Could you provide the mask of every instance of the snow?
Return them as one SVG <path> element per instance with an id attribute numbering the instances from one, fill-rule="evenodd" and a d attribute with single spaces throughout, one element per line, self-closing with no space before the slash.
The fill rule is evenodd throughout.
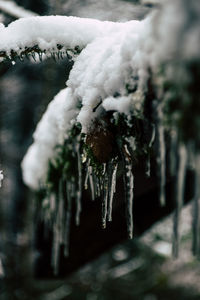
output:
<path id="1" fill-rule="evenodd" d="M 126 23 L 117 23 L 105 21 L 105 22 L 87 18 L 70 17 L 62 16 L 35 16 L 37 17 L 22 18 L 12 23 L 7 27 L 3 28 L 0 33 L 0 51 L 5 51 L 9 57 L 11 50 L 15 51 L 19 54 L 26 49 L 24 47 L 32 47 L 36 45 L 43 51 L 50 51 L 57 49 L 57 45 L 62 45 L 66 51 L 68 49 L 74 49 L 77 45 L 81 49 L 85 47 L 88 43 L 92 42 L 95 38 L 111 34 L 119 29 L 123 30 L 124 27 L 126 27 Z"/>
<path id="2" fill-rule="evenodd" d="M 34 142 L 29 149 L 22 163 L 24 182 L 33 189 L 37 189 L 42 183 L 44 184 L 46 178 L 49 160 L 55 156 L 55 149 L 56 145 L 61 144 L 64 140 L 66 132 L 71 128 L 71 120 L 76 116 L 77 112 L 75 108 L 71 92 L 69 88 L 64 88 L 66 89 L 61 90 L 57 96 L 53 100 L 49 105 L 47 110 L 43 117 L 37 126 L 36 130 L 34 134 Z"/>
<path id="3" fill-rule="evenodd" d="M 125 96 L 123 97 L 116 97 L 118 98 L 110 97 L 106 98 L 103 102 L 103 107 L 104 107 L 106 111 L 108 111 L 112 110 L 117 111 L 121 113 L 129 114 L 132 107 L 132 100 L 130 96 L 125 97 Z"/>
<path id="4" fill-rule="evenodd" d="M 44 181 L 49 159 L 53 158 L 55 154 L 55 146 L 63 141 L 66 133 L 72 123 L 77 121 L 81 123 L 83 133 L 87 133 L 94 119 L 99 118 L 104 110 L 113 110 L 133 115 L 136 110 L 141 110 L 147 85 L 149 67 L 155 74 L 160 64 L 175 59 L 189 60 L 199 56 L 200 50 L 200 30 L 198 14 L 199 6 L 193 1 L 189 4 L 177 1 L 169 1 L 160 9 L 156 10 L 143 21 L 131 21 L 123 23 L 105 22 L 89 19 L 84 19 L 73 17 L 63 17 L 57 16 L 28 18 L 22 19 L 12 23 L 6 28 L 1 29 L 0 51 L 13 49 L 18 52 L 19 47 L 32 46 L 36 44 L 42 49 L 51 49 L 59 43 L 66 48 L 73 48 L 78 45 L 83 50 L 76 59 L 67 82 L 67 88 L 60 93 L 49 106 L 46 112 L 38 126 L 34 135 L 34 143 L 30 148 L 22 164 L 25 182 L 33 188 L 38 188 L 40 183 Z M 193 23 L 187 9 L 188 4 L 192 10 L 194 18 Z M 136 90 L 134 93 L 127 90 L 127 85 Z M 79 111 L 76 106 L 80 100 L 82 106 Z"/>
<path id="5" fill-rule="evenodd" d="M 105 105 L 108 109 L 107 105 L 119 106 L 119 110 L 123 111 L 127 110 L 127 100 L 124 102 L 127 91 L 125 85 L 129 84 L 133 86 L 137 84 L 131 77 L 133 70 L 132 65 L 135 69 L 139 68 L 138 61 L 137 62 L 138 41 L 139 37 L 142 32 L 143 25 L 143 21 L 131 21 L 124 24 L 124 27 L 120 28 L 110 35 L 97 38 L 84 49 L 78 57 L 69 77 L 67 84 L 72 89 L 74 97 L 82 100 L 83 105 L 77 119 L 82 124 L 82 132 L 87 132 L 91 120 L 96 118 L 96 112 L 92 111 L 102 99 L 103 101 L 103 107 L 105 99 L 112 96 L 117 93 L 122 96 L 122 97 L 115 101 L 106 100 L 106 104 Z"/>

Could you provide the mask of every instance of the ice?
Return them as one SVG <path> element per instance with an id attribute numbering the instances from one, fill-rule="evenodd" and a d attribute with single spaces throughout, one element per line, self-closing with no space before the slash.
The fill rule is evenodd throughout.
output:
<path id="1" fill-rule="evenodd" d="M 92 199 L 94 202 L 95 198 L 95 187 L 93 177 L 93 170 L 91 166 L 88 167 L 89 180 L 91 193 Z"/>
<path id="2" fill-rule="evenodd" d="M 51 260 L 51 264 L 53 268 L 55 275 L 57 275 L 59 270 L 59 266 L 60 250 L 59 230 L 58 225 L 59 219 L 59 215 L 58 210 L 55 215 L 55 220 L 53 224 L 53 240 L 52 251 Z"/>
<path id="3" fill-rule="evenodd" d="M 76 214 L 75 218 L 76 222 L 76 225 L 79 225 L 80 223 L 80 214 L 82 209 L 81 205 L 82 189 L 82 165 L 81 161 L 80 146 L 80 140 L 79 138 L 76 142 L 76 146 L 75 147 L 77 155 L 78 171 L 78 187 L 76 195 Z"/>
<path id="4" fill-rule="evenodd" d="M 89 174 L 90 168 L 89 170 L 90 163 L 90 159 L 89 159 L 86 166 L 86 175 L 85 176 L 84 187 L 86 191 L 88 188 L 88 182 Z"/>
<path id="5" fill-rule="evenodd" d="M 112 170 L 111 181 L 111 185 L 109 187 L 109 196 L 108 213 L 108 220 L 109 222 L 112 221 L 112 214 L 113 198 L 116 191 L 116 178 L 118 166 L 118 163 L 116 162 L 112 162 Z"/>
<path id="6" fill-rule="evenodd" d="M 171 139 L 170 152 L 170 172 L 171 176 L 175 176 L 176 172 L 177 164 L 177 145 L 178 141 L 177 140 L 177 134 L 176 130 L 172 129 L 170 135 Z"/>
<path id="7" fill-rule="evenodd" d="M 108 209 L 108 192 L 109 194 L 108 185 L 108 175 L 106 171 L 105 172 L 103 180 L 103 187 L 102 204 L 102 228 L 106 229 L 106 224 Z"/>
<path id="8" fill-rule="evenodd" d="M 125 177 L 125 181 L 126 207 L 126 215 L 127 225 L 128 237 L 131 239 L 133 236 L 133 206 L 134 188 L 134 178 L 132 170 L 132 164 L 130 160 L 130 154 L 126 145 L 125 146 L 126 155 L 124 157 L 125 168 L 125 172 L 126 172 L 124 176 Z M 129 159 L 128 157 L 129 155 Z"/>
<path id="9" fill-rule="evenodd" d="M 72 205 L 72 200 L 71 195 L 72 189 L 71 184 L 70 182 L 66 182 L 67 200 L 67 206 L 65 222 L 64 233 L 65 238 L 64 241 L 64 254 L 66 258 L 69 254 L 69 249 L 70 231 L 71 223 Z"/>
<path id="10" fill-rule="evenodd" d="M 199 212 L 200 190 L 199 186 L 200 182 L 200 157 L 199 153 L 195 154 L 194 153 L 195 161 L 195 190 L 193 202 L 193 251 L 194 255 L 199 255 L 200 253 L 200 223 L 199 216 L 200 210 Z"/>
<path id="11" fill-rule="evenodd" d="M 159 171 L 160 183 L 160 202 L 161 206 L 164 206 L 166 202 L 165 195 L 166 176 L 166 158 L 165 139 L 164 133 L 163 116 L 163 110 L 162 112 L 163 107 L 162 104 L 159 103 L 158 108 L 158 138 L 159 142 L 158 157 L 158 161 L 160 172 Z"/>
<path id="12" fill-rule="evenodd" d="M 174 229 L 173 236 L 173 253 L 174 257 L 178 257 L 179 249 L 179 239 L 180 241 L 179 232 L 179 227 L 181 210 L 183 205 L 184 199 L 185 180 L 187 163 L 187 152 L 186 147 L 182 144 L 183 145 L 179 145 L 178 151 L 179 155 L 179 159 L 178 172 L 176 182 L 176 196 L 175 194 L 176 200 L 176 207 L 174 215 L 174 220 L 173 231 Z"/>

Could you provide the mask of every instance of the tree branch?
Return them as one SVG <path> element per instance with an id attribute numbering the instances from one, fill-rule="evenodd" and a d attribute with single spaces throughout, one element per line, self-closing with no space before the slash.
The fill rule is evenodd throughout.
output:
<path id="1" fill-rule="evenodd" d="M 117 23 L 105 21 L 105 22 L 97 20 L 84 18 L 60 16 L 35 16 L 37 17 L 24 18 L 17 20 L 6 27 L 2 24 L 0 24 L 0 59 L 14 59 L 17 57 L 22 57 L 26 55 L 37 53 L 42 53 L 49 54 L 61 51 L 61 48 L 64 53 L 71 51 L 74 54 L 79 54 L 82 49 L 99 37 L 106 36 L 124 29 L 127 24 L 128 23 Z M 134 29 L 139 21 L 130 21 L 127 25 Z"/>
<path id="2" fill-rule="evenodd" d="M 3 1 L 1 0 L 0 3 L 0 11 L 15 18 L 21 18 L 28 17 L 37 16 L 37 14 L 31 11 L 27 10 L 22 7 L 17 5 L 15 2 L 11 1 Z"/>

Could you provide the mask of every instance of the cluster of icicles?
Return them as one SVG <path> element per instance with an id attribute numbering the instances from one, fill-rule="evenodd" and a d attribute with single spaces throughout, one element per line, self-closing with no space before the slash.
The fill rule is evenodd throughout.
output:
<path id="1" fill-rule="evenodd" d="M 199 153 L 195 149 L 194 142 L 188 143 L 187 145 L 179 141 L 178 136 L 179 136 L 178 131 L 176 128 L 170 130 L 170 146 L 169 165 L 169 169 L 171 177 L 175 180 L 174 188 L 174 192 L 175 208 L 173 215 L 173 225 L 172 248 L 172 253 L 175 258 L 177 258 L 179 254 L 180 240 L 181 211 L 183 207 L 184 203 L 186 186 L 187 186 L 186 175 L 188 170 L 191 170 L 194 174 L 193 194 L 192 197 L 193 201 L 192 218 L 193 221 L 192 226 L 193 239 L 192 250 L 194 255 L 199 255 L 200 251 L 200 237 L 199 208 L 200 190 L 199 186 L 200 180 L 200 157 Z M 158 162 L 160 173 L 160 203 L 163 207 L 166 203 L 166 197 L 165 193 L 166 183 L 166 156 L 165 131 L 164 127 L 161 121 L 158 126 L 159 152 L 158 158 Z"/>
<path id="2" fill-rule="evenodd" d="M 134 181 L 133 168 L 131 156 L 133 153 L 127 138 L 127 144 L 123 144 L 118 143 L 119 152 L 119 156 L 113 158 L 106 163 L 103 163 L 103 168 L 100 176 L 94 171 L 89 158 L 84 156 L 80 150 L 80 140 L 75 144 L 74 149 L 76 152 L 78 176 L 77 180 L 68 180 L 60 179 L 58 195 L 50 194 L 48 201 L 50 205 L 50 209 L 44 215 L 44 219 L 46 223 L 51 224 L 53 233 L 52 264 L 55 274 L 59 273 L 60 246 L 64 245 L 64 255 L 68 257 L 69 251 L 69 244 L 70 228 L 72 209 L 72 203 L 75 199 L 76 207 L 75 221 L 78 226 L 80 222 L 82 188 L 90 189 L 92 201 L 101 196 L 102 202 L 102 227 L 106 228 L 107 221 L 112 221 L 112 213 L 113 199 L 116 188 L 117 172 L 120 160 L 123 169 L 124 193 L 126 214 L 127 230 L 129 239 L 133 237 L 133 210 L 134 188 Z M 173 237 L 173 256 L 178 257 L 179 249 L 180 236 L 179 232 L 181 211 L 184 201 L 184 196 L 186 172 L 188 168 L 193 169 L 195 176 L 195 184 L 193 218 L 193 250 L 196 255 L 199 250 L 199 241 L 200 235 L 198 215 L 199 207 L 198 200 L 200 196 L 200 190 L 199 186 L 200 178 L 200 159 L 199 155 L 195 155 L 191 145 L 187 147 L 178 141 L 178 134 L 177 130 L 171 130 L 170 135 L 170 173 L 175 179 L 175 192 L 176 206 L 174 214 Z M 160 206 L 166 205 L 165 193 L 166 183 L 166 157 L 165 130 L 161 120 L 153 131 L 152 138 L 148 147 L 152 147 L 156 135 L 158 141 L 157 158 L 160 184 Z M 147 156 L 146 163 L 148 168 L 146 174 L 150 176 L 151 165 L 149 156 Z M 162 118 L 162 111 L 159 107 L 158 112 L 159 118 Z"/>
<path id="3" fill-rule="evenodd" d="M 81 153 L 80 141 L 79 137 L 74 144 L 73 149 L 74 153 L 76 153 L 77 171 L 78 178 L 71 177 L 71 179 L 67 179 L 63 176 L 59 181 L 59 185 L 57 194 L 52 192 L 48 194 L 46 198 L 43 201 L 43 211 L 42 215 L 46 228 L 53 232 L 53 236 L 52 257 L 51 261 L 55 274 L 59 273 L 60 251 L 61 244 L 64 248 L 64 256 L 68 257 L 69 253 L 70 226 L 72 219 L 72 209 L 75 200 L 75 221 L 76 225 L 80 225 L 80 216 L 82 208 L 81 200 L 83 188 L 90 190 L 92 200 L 99 198 L 101 198 L 102 204 L 102 228 L 106 229 L 106 223 L 112 221 L 112 214 L 113 200 L 116 189 L 117 173 L 120 159 L 122 161 L 124 188 L 125 205 L 126 211 L 127 229 L 128 237 L 133 238 L 133 199 L 134 177 L 132 171 L 133 167 L 130 159 L 131 155 L 127 146 L 120 143 L 119 147 L 121 147 L 120 156 L 113 157 L 109 161 L 102 164 L 102 170 L 97 172 L 91 164 L 91 160 L 85 153 Z M 49 207 L 46 210 L 45 207 Z"/>

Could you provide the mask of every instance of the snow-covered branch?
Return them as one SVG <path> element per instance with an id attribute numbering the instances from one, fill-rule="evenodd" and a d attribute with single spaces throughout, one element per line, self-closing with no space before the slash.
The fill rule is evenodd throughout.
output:
<path id="1" fill-rule="evenodd" d="M 36 24 L 29 38 L 23 30 L 25 20 L 13 23 L 9 29 L 21 34 L 12 42 L 19 47 L 21 35 L 23 41 L 22 45 L 27 40 L 27 44 L 36 43 L 43 49 L 50 49 L 60 43 L 72 48 L 78 45 L 82 48 L 87 46 L 78 56 L 67 82 L 68 89 L 55 98 L 64 109 L 48 109 L 34 135 L 36 143 L 40 143 L 42 148 L 46 144 L 49 149 L 47 153 L 54 154 L 54 148 L 58 140 L 58 128 L 59 120 L 66 118 L 68 113 L 65 108 L 69 100 L 74 111 L 73 117 L 69 111 L 70 118 L 74 122 L 78 121 L 81 125 L 83 132 L 87 134 L 90 130 L 92 121 L 100 118 L 105 111 L 115 111 L 129 115 L 142 113 L 146 92 L 148 88 L 149 68 L 154 79 L 154 83 L 158 88 L 160 99 L 162 75 L 157 76 L 159 67 L 164 64 L 170 68 L 166 75 L 166 80 L 173 82 L 180 80 L 183 84 L 181 77 L 185 71 L 182 66 L 187 61 L 199 58 L 199 51 L 198 36 L 200 29 L 198 15 L 195 23 L 190 23 L 190 18 L 187 14 L 187 8 L 182 8 L 182 2 L 177 0 L 175 4 L 171 2 L 142 21 L 133 21 L 125 23 L 101 22 L 96 20 L 68 17 L 43 17 L 27 19 L 27 24 Z M 33 172 L 28 181 L 24 175 L 25 181 L 36 188 L 44 179 L 39 180 L 39 173 Z M 47 171 L 47 162 L 50 158 L 50 154 L 45 157 L 38 155 L 38 163 L 39 167 L 42 159 L 45 159 L 43 174 Z M 181 62 L 180 75 L 176 67 L 176 81 L 172 70 L 174 61 Z M 66 128 L 61 126 L 59 130 L 60 134 L 64 135 Z M 24 164 L 24 174 L 29 173 L 29 168 Z M 65 94 L 70 96 L 64 102 L 63 98 Z M 77 103 L 81 102 L 81 108 L 77 109 Z M 51 139 L 52 143 L 46 142 L 47 137 Z M 48 125 L 53 129 L 46 130 Z M 29 183 L 32 176 L 33 184 Z M 177 43 L 181 35 L 181 42 Z M 37 159 L 35 159 L 34 167 L 37 163 Z M 0 49 L 2 45 L 2 41 L 0 41 Z M 179 10 L 180 15 L 176 17 Z M 9 46 L 13 44 L 9 41 Z M 30 160 L 26 156 L 26 161 Z M 62 100 L 59 99 L 62 94 Z"/>
<path id="2" fill-rule="evenodd" d="M 142 152 L 145 158 L 147 169 L 147 174 L 151 174 L 150 149 L 155 139 L 157 160 L 160 173 L 160 197 L 161 205 L 165 205 L 166 161 L 165 136 L 168 132 L 172 150 L 170 170 L 177 170 L 177 193 L 176 197 L 178 213 L 176 214 L 174 244 L 178 245 L 178 215 L 183 203 L 185 178 L 188 157 L 195 159 L 199 158 L 200 132 L 199 76 L 200 60 L 200 20 L 199 16 L 200 6 L 196 1 L 169 0 L 142 21 L 132 21 L 125 23 L 102 22 L 95 20 L 70 17 L 37 17 L 19 20 L 0 30 L 0 51 L 3 56 L 22 55 L 34 47 L 35 51 L 48 53 L 52 51 L 63 50 L 81 51 L 75 61 L 67 82 L 67 88 L 61 91 L 49 105 L 34 134 L 34 142 L 28 151 L 22 163 L 24 181 L 33 189 L 45 188 L 46 196 L 41 205 L 49 208 L 44 218 L 51 219 L 51 206 L 55 207 L 55 201 L 59 202 L 56 212 L 57 217 L 53 219 L 54 229 L 62 238 L 66 231 L 59 223 L 63 216 L 64 198 L 66 194 L 71 208 L 71 201 L 76 200 L 78 216 L 80 212 L 80 201 L 82 174 L 84 177 L 85 187 L 90 186 L 92 198 L 102 195 L 102 226 L 106 227 L 106 219 L 111 220 L 112 202 L 116 184 L 116 172 L 119 159 L 122 163 L 125 191 L 128 235 L 132 236 L 133 231 L 132 208 L 134 183 L 133 168 L 133 157 Z M 60 243 L 55 235 L 53 255 L 54 266 L 57 270 Z M 194 165 L 194 173 L 198 175 L 199 169 Z M 137 130 L 136 122 L 144 124 Z M 82 157 L 85 170 L 80 169 Z M 148 138 L 144 129 L 148 128 Z M 179 157 L 177 164 L 177 153 Z"/>
<path id="3" fill-rule="evenodd" d="M 0 3 L 0 11 L 11 16 L 15 18 L 21 18 L 28 17 L 37 16 L 37 14 L 22 7 L 16 4 L 15 2 L 11 1 L 6 1 L 1 0 Z"/>
<path id="4" fill-rule="evenodd" d="M 8 27 L 4 27 L 1 23 L 0 32 L 0 57 L 12 59 L 16 56 L 23 56 L 32 52 L 44 52 L 47 54 L 53 52 L 58 52 L 59 50 L 66 51 L 71 51 L 76 54 L 80 52 L 81 50 L 95 39 L 99 37 L 105 36 L 115 32 L 122 31 L 127 25 L 127 23 L 104 22 L 91 19 L 84 19 L 75 17 L 55 16 L 49 16 L 41 17 L 37 17 L 23 18 L 11 23 Z M 127 22 L 130 24 L 134 27 L 134 22 Z"/>
<path id="5" fill-rule="evenodd" d="M 54 155 L 55 147 L 60 144 L 63 144 L 67 132 L 72 126 L 71 122 L 77 114 L 77 109 L 72 97 L 71 92 L 69 88 L 65 88 L 56 95 L 54 99 L 50 103 L 45 114 L 44 114 L 42 119 L 37 126 L 37 128 L 34 134 L 34 144 L 30 147 L 28 152 L 25 158 L 24 158 L 22 166 L 24 171 L 24 179 L 27 185 L 34 189 L 37 189 L 39 185 L 43 183 L 45 179 L 49 160 L 56 155 Z"/>

